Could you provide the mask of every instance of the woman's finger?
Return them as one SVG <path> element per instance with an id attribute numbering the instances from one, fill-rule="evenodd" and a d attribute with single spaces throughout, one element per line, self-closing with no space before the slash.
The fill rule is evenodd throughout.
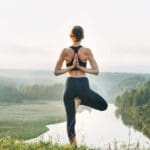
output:
<path id="1" fill-rule="evenodd" d="M 77 54 L 75 54 L 74 58 L 77 59 Z"/>

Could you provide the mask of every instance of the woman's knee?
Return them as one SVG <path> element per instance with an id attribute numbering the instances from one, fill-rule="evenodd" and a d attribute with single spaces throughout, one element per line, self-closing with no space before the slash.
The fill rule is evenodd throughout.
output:
<path id="1" fill-rule="evenodd" d="M 99 94 L 95 92 L 93 92 L 95 96 L 94 96 L 97 102 L 99 103 L 100 110 L 104 111 L 105 110 L 108 108 L 108 104 L 106 100 Z M 97 101 L 97 100 L 98 100 L 99 101 Z"/>
<path id="2" fill-rule="evenodd" d="M 103 111 L 107 109 L 108 108 L 108 104 L 103 98 L 103 102 L 101 110 L 103 110 Z"/>

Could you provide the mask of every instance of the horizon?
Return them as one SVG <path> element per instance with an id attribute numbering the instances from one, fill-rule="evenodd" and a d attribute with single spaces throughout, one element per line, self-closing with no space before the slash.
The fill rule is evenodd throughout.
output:
<path id="1" fill-rule="evenodd" d="M 23 68 L 25 69 L 19 68 L 0 68 L 0 72 L 1 70 L 5 70 L 20 71 L 48 71 L 52 73 L 53 71 L 54 70 L 44 69 L 30 68 Z M 103 71 L 99 72 L 99 76 L 101 73 L 113 73 L 128 74 L 146 74 L 150 75 L 150 73 L 146 72 L 124 72 L 110 71 Z M 66 74 L 61 74 L 63 75 L 55 76 L 57 77 L 65 75 Z M 87 75 L 89 75 L 96 76 L 94 75 L 87 73 Z"/>

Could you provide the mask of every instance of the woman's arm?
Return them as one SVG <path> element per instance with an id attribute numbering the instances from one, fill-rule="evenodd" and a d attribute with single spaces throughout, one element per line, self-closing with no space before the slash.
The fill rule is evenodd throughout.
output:
<path id="1" fill-rule="evenodd" d="M 90 63 L 91 67 L 92 68 L 86 68 L 79 65 L 79 62 L 77 65 L 78 68 L 83 71 L 88 73 L 98 75 L 99 73 L 99 71 L 97 63 L 93 55 L 91 50 L 89 48 L 88 51 L 88 59 Z"/>
<path id="2" fill-rule="evenodd" d="M 70 66 L 64 69 L 61 69 L 62 66 L 65 59 L 66 53 L 66 49 L 63 49 L 56 64 L 54 71 L 54 75 L 58 76 L 59 75 L 63 74 L 74 68 L 74 66 Z"/>

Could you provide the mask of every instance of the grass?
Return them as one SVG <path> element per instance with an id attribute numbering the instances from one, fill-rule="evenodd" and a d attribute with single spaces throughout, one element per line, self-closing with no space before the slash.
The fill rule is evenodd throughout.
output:
<path id="1" fill-rule="evenodd" d="M 64 107 L 62 101 L 33 101 L 27 100 L 29 101 L 24 101 L 24 103 L 12 104 L 4 103 L 0 104 L 0 135 L 9 135 L 14 138 L 24 139 L 24 140 L 28 139 L 33 138 L 48 130 L 45 125 L 61 122 L 65 120 L 65 112 Z"/>
<path id="2" fill-rule="evenodd" d="M 0 139 L 0 150 L 103 150 L 105 149 L 101 149 L 97 147 L 94 147 L 92 148 L 85 145 L 81 145 L 76 147 L 73 145 L 68 144 L 62 145 L 58 143 L 53 143 L 52 140 L 50 140 L 47 142 L 40 141 L 35 143 L 26 143 L 22 140 L 13 139 L 9 136 L 1 136 Z M 118 146 L 119 143 L 116 141 L 114 141 L 113 149 L 111 148 L 113 147 L 107 147 L 105 150 L 150 150 L 150 148 L 139 148 L 136 144 L 131 147 L 128 147 L 130 146 L 123 144 L 125 145 Z"/>
<path id="3" fill-rule="evenodd" d="M 26 143 L 22 140 L 13 139 L 9 136 L 2 136 L 4 137 L 0 137 L 0 150 L 76 150 L 74 149 L 79 150 L 85 150 L 88 148 L 85 146 L 81 145 L 81 146 L 77 148 L 73 145 L 68 144 L 64 145 L 60 145 L 59 143 L 52 143 L 52 141 L 46 142 L 38 141 L 40 142 L 29 144 L 31 143 Z"/>

